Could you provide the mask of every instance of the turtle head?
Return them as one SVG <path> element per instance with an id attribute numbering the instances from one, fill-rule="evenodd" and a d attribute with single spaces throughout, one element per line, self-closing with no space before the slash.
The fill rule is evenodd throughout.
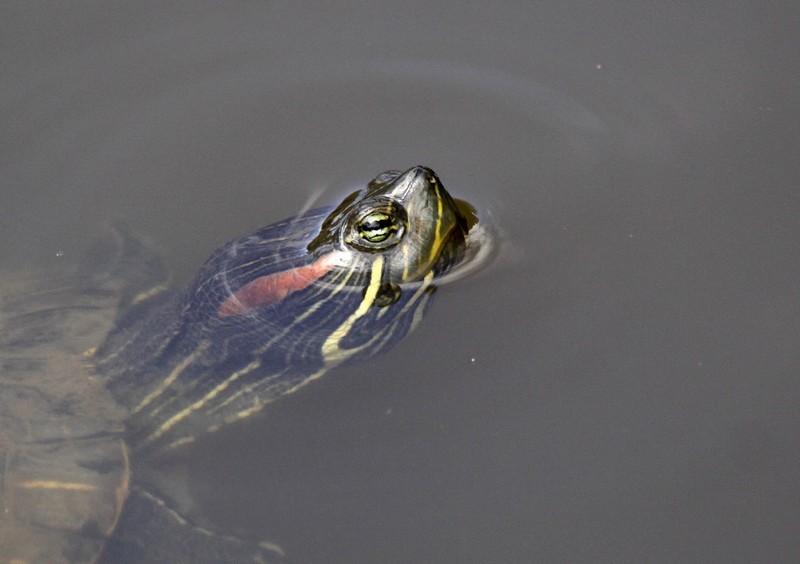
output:
<path id="1" fill-rule="evenodd" d="M 436 275 L 446 270 L 457 260 L 469 227 L 471 208 L 467 209 L 450 196 L 435 173 L 427 167 L 417 166 L 404 172 L 388 171 L 379 175 L 364 188 L 352 194 L 325 219 L 318 235 L 308 246 L 310 253 L 325 248 L 336 268 L 366 273 L 379 266 L 383 298 L 375 303 L 382 305 L 394 302 L 390 297 L 399 291 L 399 285 L 421 281 L 428 275 Z"/>

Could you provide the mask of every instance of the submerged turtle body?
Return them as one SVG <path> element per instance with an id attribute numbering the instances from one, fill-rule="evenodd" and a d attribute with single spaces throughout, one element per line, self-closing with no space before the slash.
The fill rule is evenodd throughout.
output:
<path id="1" fill-rule="evenodd" d="M 434 287 L 433 280 L 462 260 L 468 229 L 476 221 L 469 206 L 452 200 L 430 168 L 416 167 L 404 172 L 386 171 L 335 208 L 313 210 L 230 242 L 214 253 L 184 292 L 168 290 L 161 262 L 134 239 L 120 235 L 100 247 L 76 275 L 31 281 L 3 279 L 0 346 L 0 454 L 4 462 L 0 519 L 0 561 L 33 562 L 150 561 L 267 561 L 277 554 L 270 546 L 218 535 L 189 525 L 142 484 L 136 469 L 144 460 L 255 413 L 279 396 L 291 393 L 338 365 L 384 351 L 401 339 L 421 318 Z"/>

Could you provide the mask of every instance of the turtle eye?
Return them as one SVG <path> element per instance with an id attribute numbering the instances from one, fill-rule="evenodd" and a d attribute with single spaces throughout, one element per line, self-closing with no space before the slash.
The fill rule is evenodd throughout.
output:
<path id="1" fill-rule="evenodd" d="M 394 235 L 399 230 L 399 226 L 394 217 L 382 211 L 374 211 L 369 213 L 360 220 L 357 226 L 359 236 L 365 241 L 369 243 L 380 243 L 384 242 Z"/>
<path id="2" fill-rule="evenodd" d="M 408 220 L 406 212 L 404 208 L 392 202 L 370 202 L 370 204 L 359 210 L 353 215 L 347 231 L 344 237 L 344 243 L 351 246 L 360 251 L 371 252 L 382 252 L 400 243 L 403 239 Z"/>

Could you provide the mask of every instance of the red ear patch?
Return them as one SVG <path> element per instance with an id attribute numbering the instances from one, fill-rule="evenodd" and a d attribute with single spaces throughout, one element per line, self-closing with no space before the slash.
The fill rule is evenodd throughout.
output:
<path id="1" fill-rule="evenodd" d="M 246 284 L 223 302 L 218 309 L 218 316 L 225 317 L 249 313 L 253 308 L 279 303 L 289 295 L 307 287 L 327 273 L 334 266 L 330 255 L 325 255 L 311 264 L 257 278 Z"/>

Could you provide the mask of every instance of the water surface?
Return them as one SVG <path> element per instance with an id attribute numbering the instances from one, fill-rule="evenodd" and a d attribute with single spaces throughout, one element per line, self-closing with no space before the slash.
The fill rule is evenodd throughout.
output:
<path id="1" fill-rule="evenodd" d="M 559 3 L 488 8 L 411 2 L 392 7 L 330 6 L 301 10 L 291 5 L 201 3 L 186 11 L 156 3 L 112 10 L 105 5 L 15 4 L 1 22 L 2 195 L 2 261 L 29 269 L 75 257 L 107 221 L 122 221 L 161 244 L 181 284 L 221 242 L 299 211 L 312 199 L 329 204 L 381 170 L 429 164 L 455 196 L 470 200 L 502 235 L 495 262 L 474 276 L 443 287 L 421 329 L 384 357 L 330 374 L 252 421 L 199 442 L 183 459 L 199 517 L 223 529 L 277 542 L 297 562 L 439 561 L 443 562 L 555 562 L 796 561 L 800 462 L 798 256 L 799 231 L 797 13 L 791 5 L 744 3 L 718 8 L 631 7 L 630 3 Z"/>

